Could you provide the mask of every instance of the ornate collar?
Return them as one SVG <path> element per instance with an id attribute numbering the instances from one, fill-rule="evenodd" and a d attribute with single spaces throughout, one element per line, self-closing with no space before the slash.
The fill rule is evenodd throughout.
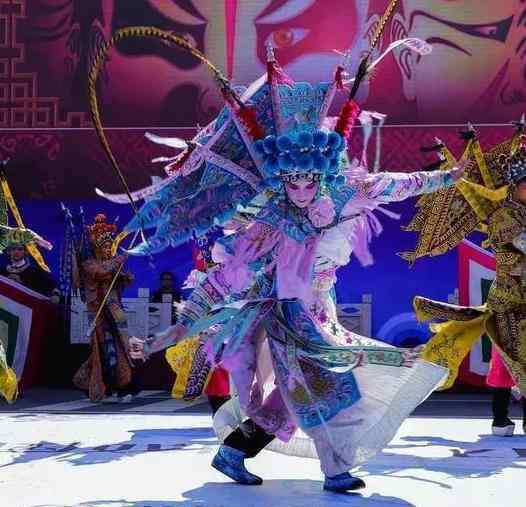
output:
<path id="1" fill-rule="evenodd" d="M 30 264 L 27 259 L 25 259 L 20 263 L 16 264 L 11 264 L 7 265 L 6 269 L 8 273 L 13 274 L 19 274 L 26 270 L 30 265 Z"/>
<path id="2" fill-rule="evenodd" d="M 315 235 L 319 233 L 309 220 L 307 208 L 299 208 L 284 200 L 276 200 L 268 203 L 265 207 L 257 216 L 257 220 L 268 224 L 274 228 L 279 228 L 289 236 L 299 242 L 304 241 L 307 237 Z"/>

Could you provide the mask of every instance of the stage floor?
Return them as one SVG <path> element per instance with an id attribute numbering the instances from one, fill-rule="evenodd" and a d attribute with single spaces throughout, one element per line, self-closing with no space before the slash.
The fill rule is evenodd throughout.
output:
<path id="1" fill-rule="evenodd" d="M 91 405 L 70 391 L 65 401 L 57 403 L 57 393 L 41 390 L 25 396 L 17 407 L 0 405 L 0 503 L 4 507 L 258 507 L 386 506 L 451 507 L 522 507 L 524 503 L 521 482 L 526 476 L 526 441 L 519 419 L 515 438 L 499 439 L 489 435 L 490 420 L 482 415 L 490 410 L 485 397 L 435 397 L 406 422 L 388 448 L 357 473 L 368 485 L 360 494 L 337 495 L 321 491 L 322 477 L 317 461 L 283 456 L 265 451 L 248 465 L 250 470 L 263 476 L 265 483 L 258 487 L 237 486 L 209 466 L 217 446 L 205 404 L 186 405 L 169 400 L 164 393 L 145 393 L 135 405 Z"/>

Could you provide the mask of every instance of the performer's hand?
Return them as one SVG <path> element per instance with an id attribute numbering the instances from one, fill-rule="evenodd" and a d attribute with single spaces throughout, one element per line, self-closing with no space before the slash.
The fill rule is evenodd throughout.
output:
<path id="1" fill-rule="evenodd" d="M 423 345 L 417 347 L 404 350 L 402 356 L 403 354 L 403 361 L 402 366 L 407 367 L 414 367 L 415 363 L 420 357 L 424 349 Z"/>
<path id="2" fill-rule="evenodd" d="M 133 336 L 130 337 L 128 342 L 129 350 L 130 357 L 135 360 L 139 360 L 146 361 L 145 350 L 145 340 Z"/>
<path id="3" fill-rule="evenodd" d="M 358 353 L 358 357 L 359 357 L 355 367 L 361 367 L 365 366 L 369 364 L 369 360 L 368 356 L 366 352 L 360 352 Z"/>
<path id="4" fill-rule="evenodd" d="M 173 301 L 172 305 L 174 309 L 177 314 L 181 313 L 184 308 L 184 302 L 181 302 Z"/>
<path id="5" fill-rule="evenodd" d="M 458 162 L 456 166 L 452 169 L 450 173 L 453 180 L 453 181 L 457 182 L 459 179 L 463 177 L 464 173 L 470 162 L 468 158 Z"/>
<path id="6" fill-rule="evenodd" d="M 179 323 L 176 323 L 173 327 L 171 332 L 170 334 L 171 340 L 173 344 L 177 344 L 184 337 L 187 332 L 187 327 Z"/>

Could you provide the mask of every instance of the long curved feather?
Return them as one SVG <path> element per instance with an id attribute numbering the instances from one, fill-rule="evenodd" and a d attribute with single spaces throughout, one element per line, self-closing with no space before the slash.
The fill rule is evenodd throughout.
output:
<path id="1" fill-rule="evenodd" d="M 183 139 L 175 137 L 162 137 L 152 133 L 146 131 L 145 137 L 152 142 L 156 144 L 162 145 L 177 149 L 183 150 L 188 148 L 188 144 Z"/>

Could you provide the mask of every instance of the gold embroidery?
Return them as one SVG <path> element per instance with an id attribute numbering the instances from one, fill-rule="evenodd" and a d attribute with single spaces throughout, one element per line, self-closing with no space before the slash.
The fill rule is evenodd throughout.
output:
<path id="1" fill-rule="evenodd" d="M 490 289 L 486 306 L 474 308 L 456 306 L 416 297 L 414 304 L 418 320 L 440 319 L 448 322 L 430 327 L 435 333 L 426 347 L 422 358 L 449 368 L 451 373 L 443 388 L 450 387 L 456 378 L 460 364 L 471 348 L 475 341 L 485 334 L 489 336 L 493 344 L 497 347 L 522 393 L 526 395 L 526 309 L 525 256 L 513 246 L 512 240 L 526 229 L 526 206 L 508 199 L 488 217 L 488 243 L 495 252 L 496 262 L 496 277 Z"/>
<path id="2" fill-rule="evenodd" d="M 420 257 L 440 255 L 456 247 L 471 231 L 485 229 L 487 218 L 498 209 L 506 193 L 506 184 L 499 160 L 500 154 L 509 154 L 512 147 L 517 145 L 518 134 L 511 139 L 502 143 L 483 154 L 478 141 L 470 140 L 462 157 L 469 157 L 470 163 L 466 170 L 465 177 L 453 187 L 427 195 L 420 199 L 417 205 L 417 212 L 405 230 L 419 232 L 415 251 L 398 254 L 411 263 Z M 449 170 L 456 162 L 448 148 L 442 148 L 442 154 L 446 161 L 441 168 Z"/>

